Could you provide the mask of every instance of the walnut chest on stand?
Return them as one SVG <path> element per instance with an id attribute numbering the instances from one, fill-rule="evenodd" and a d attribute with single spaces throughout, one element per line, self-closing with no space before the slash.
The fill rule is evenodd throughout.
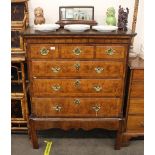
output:
<path id="1" fill-rule="evenodd" d="M 122 112 L 124 101 L 124 92 L 125 88 L 128 53 L 131 39 L 136 35 L 130 31 L 124 32 L 119 31 L 107 33 L 103 33 L 91 30 L 81 33 L 70 32 L 60 28 L 57 32 L 41 32 L 28 28 L 23 35 L 26 48 L 28 67 L 30 86 L 31 107 L 32 113 L 29 119 L 29 123 L 31 139 L 34 148 L 38 148 L 37 131 L 52 128 L 60 128 L 65 130 L 73 128 L 81 128 L 87 130 L 95 128 L 102 128 L 110 130 L 116 130 L 117 134 L 115 148 L 119 150 L 120 144 L 120 133 L 121 123 L 123 115 Z"/>

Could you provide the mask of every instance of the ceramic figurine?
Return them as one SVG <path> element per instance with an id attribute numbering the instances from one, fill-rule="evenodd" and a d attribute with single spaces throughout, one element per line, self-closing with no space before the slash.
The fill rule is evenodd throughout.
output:
<path id="1" fill-rule="evenodd" d="M 35 25 L 40 24 L 44 24 L 45 23 L 44 12 L 43 14 L 43 9 L 39 7 L 37 7 L 36 9 L 35 7 L 34 13 L 35 17 L 34 22 Z"/>
<path id="2" fill-rule="evenodd" d="M 116 26 L 116 20 L 115 13 L 115 9 L 112 7 L 111 7 L 107 9 L 106 16 L 107 14 L 106 21 L 107 25 L 111 25 Z"/>
<path id="3" fill-rule="evenodd" d="M 127 26 L 128 20 L 129 9 L 127 7 L 125 12 L 125 9 L 123 7 L 119 6 L 118 17 L 118 29 L 125 31 L 127 30 Z"/>

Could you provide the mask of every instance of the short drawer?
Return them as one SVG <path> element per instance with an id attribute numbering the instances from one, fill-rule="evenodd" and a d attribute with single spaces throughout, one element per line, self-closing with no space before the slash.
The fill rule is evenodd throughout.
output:
<path id="1" fill-rule="evenodd" d="M 93 58 L 94 56 L 94 46 L 84 45 L 62 45 L 58 46 L 60 47 L 61 58 L 84 58 L 88 59 L 89 58 Z"/>
<path id="2" fill-rule="evenodd" d="M 144 116 L 128 116 L 127 126 L 127 130 L 130 131 L 131 130 L 132 131 L 143 132 L 144 130 Z"/>
<path id="3" fill-rule="evenodd" d="M 140 81 L 133 81 L 131 85 L 131 90 L 130 97 L 143 97 L 144 99 L 144 83 Z"/>
<path id="4" fill-rule="evenodd" d="M 111 58 L 120 59 L 124 59 L 126 55 L 127 51 L 127 48 L 125 46 L 117 45 L 106 45 L 104 46 L 96 46 L 96 58 Z"/>
<path id="5" fill-rule="evenodd" d="M 129 110 L 129 114 L 144 114 L 144 99 L 140 99 L 139 97 L 139 99 L 135 99 L 131 98 L 129 102 L 130 102 Z"/>
<path id="6" fill-rule="evenodd" d="M 110 78 L 123 77 L 124 70 L 124 66 L 123 62 L 113 62 L 107 61 L 109 62 L 97 61 L 33 61 L 31 62 L 32 70 L 32 75 L 38 77 L 48 77 L 52 76 L 53 77 L 64 77 L 62 76 L 68 77 L 72 77 L 76 76 L 81 77 L 101 77 Z"/>
<path id="7" fill-rule="evenodd" d="M 133 80 L 144 80 L 144 70 L 133 70 Z"/>
<path id="8" fill-rule="evenodd" d="M 33 95 L 36 96 L 69 96 L 73 97 L 78 96 L 104 96 L 104 97 L 108 96 L 114 97 L 123 95 L 122 94 L 122 80 L 120 79 L 116 80 L 100 79 L 34 79 L 32 83 L 33 87 Z"/>
<path id="9" fill-rule="evenodd" d="M 33 98 L 32 101 L 32 113 L 40 117 L 118 117 L 120 114 L 121 109 L 121 105 L 122 103 L 120 98 Z"/>
<path id="10" fill-rule="evenodd" d="M 44 58 L 42 59 L 47 58 L 58 58 L 59 56 L 58 50 L 58 46 L 53 44 L 30 44 L 29 47 L 28 55 L 30 55 L 30 58 Z"/>

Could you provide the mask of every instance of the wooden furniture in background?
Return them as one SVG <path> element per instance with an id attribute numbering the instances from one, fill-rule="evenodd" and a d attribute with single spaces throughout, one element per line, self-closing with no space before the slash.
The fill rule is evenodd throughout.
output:
<path id="1" fill-rule="evenodd" d="M 20 131 L 27 130 L 28 112 L 27 96 L 26 89 L 25 71 L 24 67 L 25 57 L 25 53 L 20 52 L 20 55 L 18 52 L 17 55 L 14 53 L 12 53 L 11 58 L 11 127 L 12 131 Z"/>
<path id="2" fill-rule="evenodd" d="M 11 127 L 12 131 L 16 132 L 19 131 L 23 131 L 27 130 L 28 112 L 27 94 L 26 89 L 25 66 L 25 55 L 23 39 L 21 35 L 21 33 L 25 30 L 28 25 L 29 20 L 28 15 L 28 0 L 11 0 L 11 50 Z"/>
<path id="3" fill-rule="evenodd" d="M 73 128 L 81 128 L 88 130 L 95 128 L 102 128 L 110 130 L 117 130 L 117 135 L 115 148 L 120 149 L 120 130 L 122 118 L 122 110 L 124 102 L 124 96 L 126 76 L 126 71 L 128 56 L 128 50 L 130 46 L 131 38 L 136 35 L 130 31 L 124 32 L 121 31 L 108 33 L 102 33 L 91 30 L 81 33 L 72 33 L 62 29 L 55 32 L 50 32 L 46 33 L 37 31 L 29 28 L 23 34 L 26 47 L 27 58 L 29 75 L 31 108 L 32 112 L 29 121 L 31 140 L 34 148 L 38 149 L 37 131 L 52 128 L 60 128 L 65 130 Z"/>
<path id="4" fill-rule="evenodd" d="M 124 128 L 122 135 L 122 146 L 126 146 L 129 144 L 129 140 L 134 137 L 140 136 L 144 136 L 144 60 L 138 57 L 134 59 L 130 59 L 129 63 L 128 74 L 128 87 L 126 92 L 127 96 L 127 106 L 125 115 Z"/>

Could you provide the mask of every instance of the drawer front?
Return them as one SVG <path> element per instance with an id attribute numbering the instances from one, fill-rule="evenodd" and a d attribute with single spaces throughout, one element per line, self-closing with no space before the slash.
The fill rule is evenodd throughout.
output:
<path id="1" fill-rule="evenodd" d="M 143 132 L 144 130 L 144 117 L 142 116 L 129 116 L 128 119 L 127 126 L 127 130 L 130 131 L 131 130 L 132 131 Z"/>
<path id="2" fill-rule="evenodd" d="M 33 86 L 33 95 L 36 96 L 72 96 L 70 97 L 77 96 L 109 96 L 114 97 L 123 95 L 122 94 L 122 81 L 121 79 L 117 80 L 112 80 L 94 79 L 34 79 L 32 84 Z"/>
<path id="3" fill-rule="evenodd" d="M 37 77 L 42 76 L 48 77 L 49 76 L 59 77 L 63 76 L 67 77 L 71 76 L 86 77 L 110 77 L 114 78 L 117 77 L 121 77 L 123 76 L 124 66 L 123 62 L 111 62 L 93 61 L 52 61 L 32 61 L 32 65 L 31 63 L 32 69 L 32 75 Z"/>
<path id="4" fill-rule="evenodd" d="M 144 98 L 144 83 L 143 82 L 133 81 L 131 85 L 131 92 L 130 97 L 140 97 Z"/>
<path id="5" fill-rule="evenodd" d="M 106 45 L 108 46 L 96 46 L 96 58 L 111 58 L 120 59 L 124 59 L 126 54 L 127 49 L 126 48 L 125 46 L 119 46 L 115 45 L 117 46 L 113 45 L 114 46 L 108 45 L 110 46 Z"/>
<path id="6" fill-rule="evenodd" d="M 130 99 L 130 105 L 129 110 L 129 114 L 144 114 L 144 99 Z"/>
<path id="7" fill-rule="evenodd" d="M 49 58 L 58 58 L 59 56 L 58 50 L 58 46 L 53 44 L 31 44 L 29 48 L 30 57 L 33 58 L 40 58 L 38 59 L 42 58 L 40 59 Z"/>
<path id="8" fill-rule="evenodd" d="M 133 80 L 144 80 L 144 70 L 133 70 Z"/>
<path id="9" fill-rule="evenodd" d="M 120 115 L 121 107 L 121 103 L 122 105 L 121 99 L 117 98 L 118 99 L 114 98 L 33 98 L 32 101 L 32 113 L 40 117 L 85 117 L 117 117 Z"/>
<path id="10" fill-rule="evenodd" d="M 61 58 L 87 58 L 85 59 L 89 58 L 93 58 L 94 56 L 94 46 L 78 45 L 63 45 L 59 46 L 60 48 Z"/>

